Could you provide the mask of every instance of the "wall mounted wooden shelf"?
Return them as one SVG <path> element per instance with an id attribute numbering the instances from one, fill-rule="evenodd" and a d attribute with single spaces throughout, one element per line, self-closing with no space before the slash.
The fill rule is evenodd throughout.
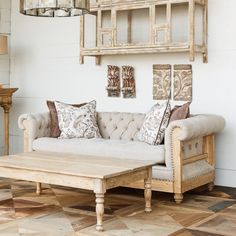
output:
<path id="1" fill-rule="evenodd" d="M 96 16 L 96 35 L 94 41 L 94 46 L 90 47 L 86 46 L 86 33 L 87 27 L 85 27 L 86 21 L 85 16 L 81 16 L 80 29 L 80 63 L 83 64 L 85 56 L 92 56 L 96 58 L 96 64 L 100 64 L 100 60 L 102 55 L 133 54 L 175 52 L 188 52 L 190 61 L 195 61 L 195 53 L 201 53 L 203 56 L 203 62 L 207 64 L 207 38 L 208 16 L 208 0 L 118 0 L 99 0 L 95 1 L 91 0 L 91 14 Z M 138 41 L 136 36 L 141 36 L 142 40 Z M 183 18 L 182 22 L 177 19 L 174 18 Z M 147 25 L 142 27 L 142 26 L 146 21 Z M 177 33 L 178 37 L 173 36 Z M 184 34 L 184 27 L 186 31 Z M 136 27 L 134 24 L 136 21 Z"/>

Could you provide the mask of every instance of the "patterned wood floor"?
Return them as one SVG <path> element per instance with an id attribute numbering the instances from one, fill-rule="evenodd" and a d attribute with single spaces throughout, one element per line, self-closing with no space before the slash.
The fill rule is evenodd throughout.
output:
<path id="1" fill-rule="evenodd" d="M 73 235 L 90 236 L 102 235 L 107 236 L 163 236 L 167 235 L 174 236 L 236 236 L 236 189 L 219 187 L 216 187 L 213 192 L 197 192 L 186 194 L 184 203 L 179 206 L 174 203 L 171 194 L 154 193 L 153 200 L 153 212 L 149 214 L 144 213 L 144 203 L 142 195 L 142 191 L 119 188 L 108 192 L 106 200 L 104 223 L 105 232 L 98 234 L 95 230 L 96 217 L 94 212 L 95 210 L 94 197 L 92 193 L 75 189 L 44 185 L 44 190 L 41 196 L 35 196 L 35 184 L 29 182 L 0 179 L 0 236 L 69 236 Z"/>

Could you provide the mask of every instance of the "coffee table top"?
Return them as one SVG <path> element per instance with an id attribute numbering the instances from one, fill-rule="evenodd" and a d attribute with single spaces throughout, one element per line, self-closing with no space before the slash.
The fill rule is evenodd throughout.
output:
<path id="1" fill-rule="evenodd" d="M 16 155 L 6 156 L 0 158 L 0 167 L 4 167 L 16 169 L 21 169 L 35 171 L 39 171 L 51 173 L 58 173 L 68 175 L 83 177 L 105 179 L 127 173 L 153 166 L 158 163 L 154 161 L 147 161 L 133 160 L 112 158 L 71 154 L 60 153 L 42 152 L 30 152 Z"/>

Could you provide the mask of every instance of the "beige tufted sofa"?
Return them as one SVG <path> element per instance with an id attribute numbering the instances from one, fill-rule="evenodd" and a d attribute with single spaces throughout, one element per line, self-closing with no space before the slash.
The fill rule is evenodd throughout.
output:
<path id="1" fill-rule="evenodd" d="M 194 116 L 185 120 L 181 120 L 170 123 L 165 133 L 165 145 L 152 146 L 137 140 L 137 135 L 142 125 L 145 116 L 144 114 L 107 112 L 98 112 L 98 124 L 103 139 L 57 139 L 49 137 L 50 131 L 50 118 L 49 113 L 35 114 L 36 115 L 26 114 L 19 116 L 19 126 L 24 132 L 24 151 L 47 151 L 91 155 L 113 157 L 124 159 L 132 159 L 155 160 L 159 163 L 153 169 L 153 180 L 152 184 L 153 190 L 168 192 L 174 193 L 175 201 L 180 204 L 183 199 L 183 193 L 189 190 L 203 185 L 208 184 L 210 190 L 213 186 L 214 178 L 214 135 L 222 130 L 226 124 L 222 117 L 213 115 L 200 115 Z M 143 188 L 143 183 L 138 182 L 128 187 Z"/>

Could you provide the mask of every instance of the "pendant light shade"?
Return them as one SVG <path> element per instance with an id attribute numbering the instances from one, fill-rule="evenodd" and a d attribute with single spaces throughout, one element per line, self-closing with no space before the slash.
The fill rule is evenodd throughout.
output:
<path id="1" fill-rule="evenodd" d="M 90 8 L 89 0 L 20 0 L 20 12 L 25 15 L 33 16 L 48 17 L 63 17 L 78 16 L 83 15 L 89 13 L 89 6 Z"/>

